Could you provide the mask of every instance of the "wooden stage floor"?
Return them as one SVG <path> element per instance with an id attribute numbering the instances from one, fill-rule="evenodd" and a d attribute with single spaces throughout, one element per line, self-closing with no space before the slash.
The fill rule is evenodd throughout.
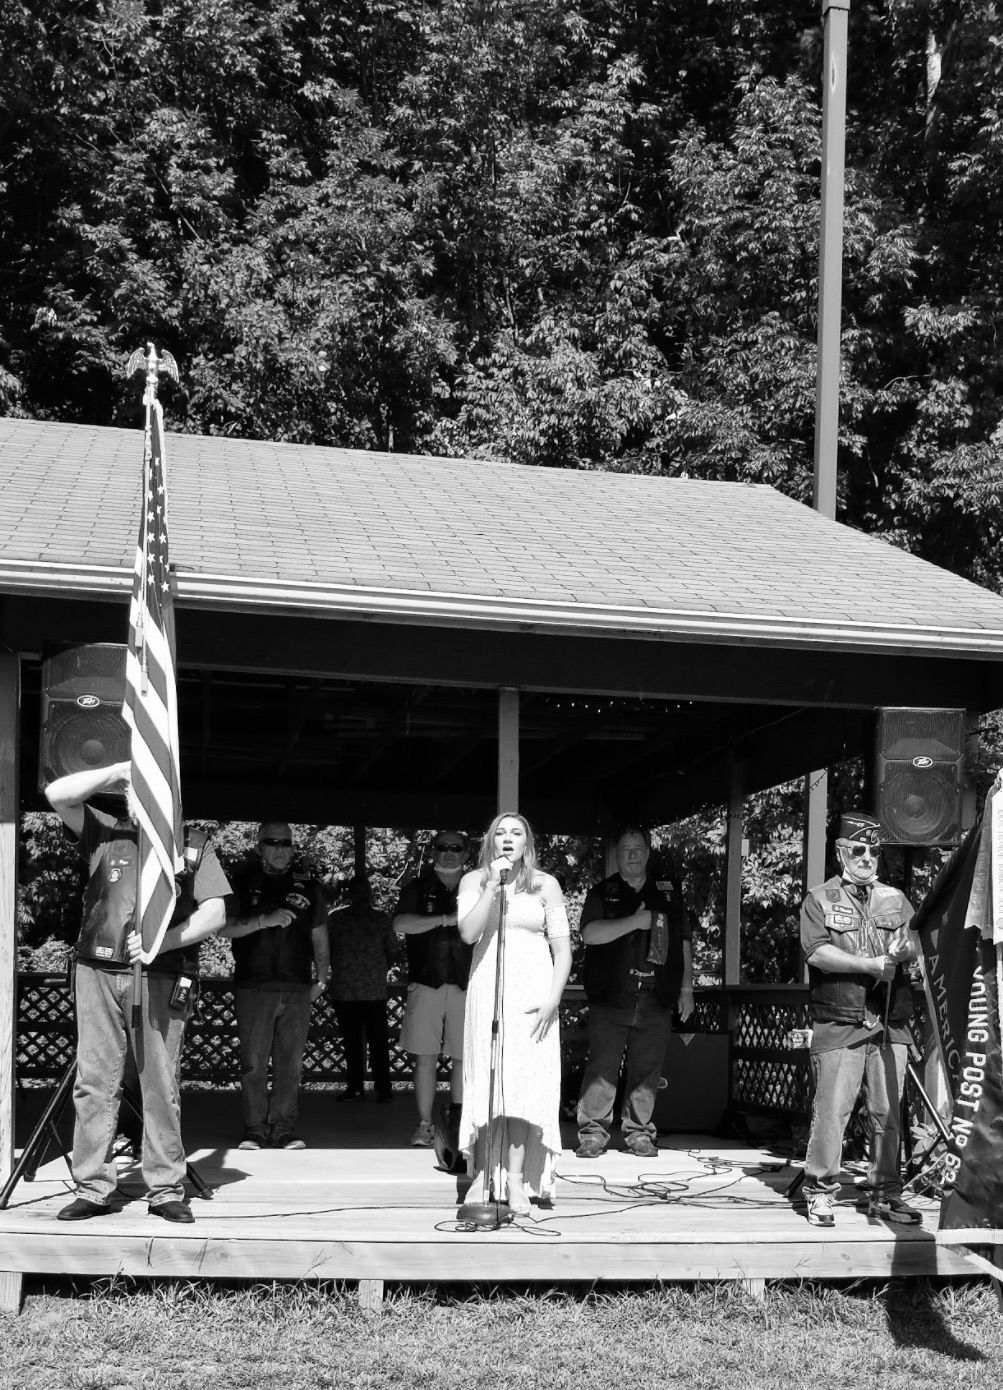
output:
<path id="1" fill-rule="evenodd" d="M 190 1159 L 214 1191 L 212 1201 L 193 1199 L 194 1225 L 170 1227 L 148 1213 L 136 1167 L 120 1168 L 121 1208 L 107 1216 L 79 1223 L 57 1223 L 55 1213 L 70 1196 L 69 1174 L 62 1156 L 49 1157 L 33 1183 L 20 1183 L 0 1217 L 0 1270 L 23 1274 L 178 1276 L 226 1279 L 331 1279 L 355 1281 L 378 1296 L 384 1282 L 555 1282 L 739 1280 L 755 1292 L 768 1280 L 881 1278 L 973 1273 L 961 1257 L 935 1243 L 936 1203 L 920 1197 L 923 1226 L 906 1228 L 871 1222 L 854 1209 L 852 1181 L 844 1188 L 834 1231 L 812 1229 L 783 1195 L 796 1171 L 775 1153 L 704 1135 L 661 1135 L 659 1157 L 643 1161 L 613 1149 L 596 1161 L 574 1157 L 574 1127 L 567 1127 L 556 1202 L 495 1231 L 466 1231 L 456 1217 L 465 1182 L 436 1169 L 433 1151 L 407 1147 L 415 1119 L 411 1095 L 399 1095 L 391 1106 L 336 1104 L 330 1092 L 305 1093 L 299 1129 L 310 1146 L 302 1151 L 240 1151 L 237 1095 L 226 1093 L 185 1093 L 184 1124 Z"/>

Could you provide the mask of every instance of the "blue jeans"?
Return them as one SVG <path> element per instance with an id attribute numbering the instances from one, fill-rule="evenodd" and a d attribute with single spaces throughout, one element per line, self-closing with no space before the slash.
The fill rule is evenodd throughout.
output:
<path id="1" fill-rule="evenodd" d="M 242 1109 L 245 1131 L 260 1136 L 270 1134 L 273 1140 L 295 1130 L 303 1055 L 308 1035 L 311 1013 L 310 990 L 276 990 L 236 987 L 235 992 L 235 1011 L 238 1033 L 241 1075 Z M 271 1095 L 268 1090 L 269 1060 L 272 1072 Z"/>
<path id="2" fill-rule="evenodd" d="M 907 1046 L 876 1041 L 849 1048 L 839 1048 L 811 1055 L 810 1061 L 814 1087 L 812 1124 L 806 1153 L 804 1191 L 838 1191 L 844 1133 L 862 1084 L 866 1081 L 866 1100 L 871 1132 L 868 1184 L 871 1192 L 897 1196 L 902 1186 L 899 1164 L 901 1098 L 906 1070 Z"/>
<path id="3" fill-rule="evenodd" d="M 140 1035 L 134 1037 L 131 1024 L 133 980 L 131 972 L 111 973 L 78 961 L 75 973 L 77 1024 L 77 1069 L 73 1095 L 76 1117 L 71 1168 L 79 1196 L 98 1204 L 107 1204 L 117 1186 L 117 1172 L 111 1153 L 117 1127 L 123 1074 L 128 1053 L 135 1055 L 143 1110 L 142 1172 L 151 1207 L 183 1198 L 186 1159 L 181 1137 L 178 1068 L 188 1010 L 172 1011 L 168 1005 L 175 981 L 173 976 L 144 975 L 142 996 L 143 1026 Z"/>
<path id="4" fill-rule="evenodd" d="M 671 1028 L 671 1011 L 658 1002 L 651 991 L 640 991 L 632 1005 L 625 1007 L 590 1005 L 588 1019 L 589 1052 L 579 1100 L 577 1118 L 580 1139 L 591 1137 L 608 1144 L 621 1062 L 626 1051 L 625 1083 L 621 1117 L 621 1130 L 624 1141 L 642 1134 L 654 1140 L 658 1131 L 651 1118 L 664 1065 L 665 1053 Z"/>

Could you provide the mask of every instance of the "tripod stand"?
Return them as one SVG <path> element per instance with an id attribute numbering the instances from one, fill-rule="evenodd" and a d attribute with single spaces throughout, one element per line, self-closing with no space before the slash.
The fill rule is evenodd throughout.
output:
<path id="1" fill-rule="evenodd" d="M 17 1184 L 23 1177 L 26 1182 L 33 1181 L 40 1165 L 45 1161 L 50 1143 L 54 1142 L 69 1166 L 68 1152 L 59 1133 L 58 1124 L 72 1089 L 77 1062 L 71 1061 L 53 1092 L 8 1179 L 0 1191 L 0 1210 L 5 1209 Z M 186 1177 L 203 1200 L 212 1200 L 212 1191 L 191 1163 L 186 1163 Z M 122 1099 L 142 1123 L 143 1114 L 141 1102 L 129 1086 L 122 1085 Z"/>

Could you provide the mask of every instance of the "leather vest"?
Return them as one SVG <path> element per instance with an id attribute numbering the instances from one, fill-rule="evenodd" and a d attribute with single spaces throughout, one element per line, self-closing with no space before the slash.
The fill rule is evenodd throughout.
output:
<path id="1" fill-rule="evenodd" d="M 888 953 L 895 940 L 912 915 L 908 901 L 898 890 L 876 881 L 871 886 L 867 905 L 849 892 L 838 876 L 808 892 L 821 910 L 831 944 L 854 956 L 877 957 Z M 863 1024 L 867 1012 L 883 1018 L 887 994 L 885 984 L 862 974 L 825 972 L 813 966 L 809 958 L 809 1011 L 814 1021 Z M 901 1023 L 909 1019 L 913 1009 L 912 990 L 905 970 L 900 964 L 890 984 L 891 1000 L 888 1016 L 890 1022 Z"/>
<path id="2" fill-rule="evenodd" d="M 313 954 L 312 930 L 315 920 L 317 884 L 312 874 L 295 866 L 281 875 L 269 875 L 256 863 L 238 881 L 236 889 L 241 916 L 265 915 L 282 906 L 294 912 L 294 920 L 286 927 L 267 928 L 231 941 L 235 964 L 235 983 L 242 988 L 253 988 L 266 983 L 309 986 L 312 978 Z"/>
<path id="3" fill-rule="evenodd" d="M 404 936 L 407 955 L 409 984 L 420 984 L 433 989 L 449 984 L 465 990 L 468 983 L 473 948 L 462 941 L 457 925 L 440 926 L 425 932 L 409 933 Z M 413 894 L 415 913 L 432 917 L 455 914 L 457 903 L 457 887 L 448 888 L 433 871 L 429 871 L 407 886 L 404 893 Z"/>
<path id="4" fill-rule="evenodd" d="M 684 918 L 682 905 L 671 882 L 647 879 L 640 890 L 633 890 L 617 872 L 590 890 L 602 898 L 604 920 L 622 919 L 643 908 L 665 915 L 668 934 L 667 959 L 663 965 L 652 965 L 647 961 L 652 935 L 650 930 L 636 930 L 605 944 L 586 946 L 583 967 L 583 983 L 589 1003 L 621 1007 L 631 1006 L 642 989 L 650 988 L 661 1006 L 672 1009 L 677 1001 L 683 973 Z"/>
<path id="5" fill-rule="evenodd" d="M 120 821 L 87 883 L 83 897 L 81 930 L 75 946 L 76 958 L 107 969 L 128 969 L 125 939 L 134 926 L 139 872 L 138 861 L 138 830 L 131 821 Z M 176 902 L 170 925 L 174 926 L 187 920 L 195 910 L 195 878 L 208 841 L 207 832 L 185 827 L 184 868 L 175 878 Z M 149 973 L 162 974 L 193 973 L 198 967 L 198 944 L 186 949 L 160 953 L 146 969 Z"/>

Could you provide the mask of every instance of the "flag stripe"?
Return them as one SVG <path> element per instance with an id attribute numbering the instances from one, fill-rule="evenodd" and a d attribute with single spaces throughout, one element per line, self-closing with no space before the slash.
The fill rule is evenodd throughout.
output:
<path id="1" fill-rule="evenodd" d="M 130 617 L 124 716 L 131 729 L 133 807 L 140 829 L 139 918 L 145 964 L 155 956 L 173 914 L 175 902 L 175 875 L 181 866 L 182 839 L 179 750 L 174 649 L 173 599 L 170 588 L 162 413 L 158 401 L 147 398 L 147 427 L 144 439 L 144 485 Z"/>

